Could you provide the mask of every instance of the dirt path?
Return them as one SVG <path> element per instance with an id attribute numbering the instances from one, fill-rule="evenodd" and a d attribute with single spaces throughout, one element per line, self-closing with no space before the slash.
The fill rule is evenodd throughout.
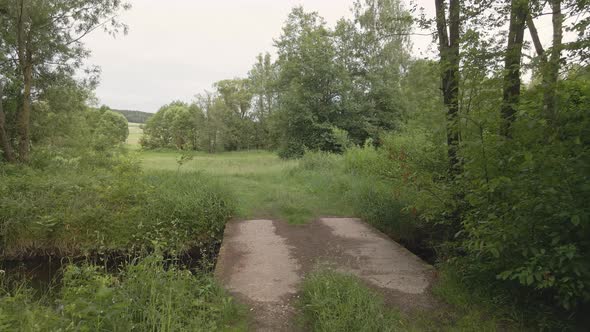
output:
<path id="1" fill-rule="evenodd" d="M 356 219 L 348 218 L 323 218 L 312 223 L 304 225 L 289 225 L 282 222 L 267 220 L 256 220 L 233 222 L 227 224 L 215 274 L 228 290 L 249 307 L 253 314 L 253 329 L 257 331 L 297 331 L 297 325 L 294 321 L 295 310 L 293 305 L 297 297 L 298 286 L 306 274 L 320 265 L 328 265 L 338 270 L 356 275 L 385 296 L 387 302 L 403 310 L 411 310 L 417 308 L 427 308 L 433 305 L 428 289 L 434 277 L 434 269 L 404 248 L 373 228 Z"/>

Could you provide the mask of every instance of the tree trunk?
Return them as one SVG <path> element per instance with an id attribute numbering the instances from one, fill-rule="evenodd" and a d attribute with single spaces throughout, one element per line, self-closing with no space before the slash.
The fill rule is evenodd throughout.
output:
<path id="1" fill-rule="evenodd" d="M 19 158 L 21 162 L 29 162 L 30 144 L 30 128 L 31 106 L 32 71 L 32 64 L 29 63 L 25 65 L 24 72 L 24 82 L 23 103 L 21 111 L 18 116 L 19 152 Z"/>
<path id="2" fill-rule="evenodd" d="M 538 32 L 535 25 L 532 17 L 529 12 L 527 16 L 527 24 L 531 38 L 533 41 L 534 46 L 537 53 L 540 58 L 543 66 L 546 61 L 546 55 L 539 37 Z"/>
<path id="3" fill-rule="evenodd" d="M 549 59 L 546 64 L 546 68 L 543 72 L 544 98 L 544 112 L 546 117 L 549 121 L 551 123 L 555 122 L 557 114 L 556 105 L 556 91 L 559 74 L 561 55 L 563 32 L 562 34 L 563 16 L 561 10 L 561 0 L 551 0 L 553 31 L 552 46 Z"/>
<path id="4" fill-rule="evenodd" d="M 505 69 L 504 78 L 503 99 L 501 111 L 503 122 L 501 129 L 501 134 L 508 138 L 512 137 L 511 128 L 515 118 L 520 97 L 521 87 L 520 73 L 523 41 L 525 26 L 528 14 L 529 0 L 512 0 L 511 7 L 511 14 L 508 39 L 508 44 L 505 57 Z"/>
<path id="5" fill-rule="evenodd" d="M 31 35 L 30 31 L 27 33 L 25 21 L 29 21 L 25 1 L 21 0 L 20 5 L 20 10 L 17 29 L 17 43 L 18 61 L 24 85 L 22 106 L 18 114 L 17 119 L 18 144 L 19 158 L 20 162 L 28 162 L 29 158 L 30 140 L 30 125 L 31 103 L 32 77 L 33 66 L 32 55 L 30 48 L 31 40 Z"/>
<path id="6" fill-rule="evenodd" d="M 14 155 L 10 141 L 6 131 L 6 125 L 5 114 L 4 114 L 2 101 L 3 95 L 3 84 L 0 80 L 0 148 L 2 149 L 3 155 L 5 160 L 13 164 L 15 161 Z"/>
<path id="7" fill-rule="evenodd" d="M 461 171 L 461 164 L 458 156 L 458 152 L 460 136 L 458 125 L 459 101 L 459 64 L 460 4 L 460 0 L 450 0 L 449 7 L 449 20 L 447 24 L 446 15 L 445 0 L 435 0 L 436 10 L 436 18 L 439 41 L 441 76 L 443 97 L 444 103 L 447 109 L 447 151 L 450 164 L 449 169 L 451 175 L 456 177 Z"/>
<path id="8" fill-rule="evenodd" d="M 543 48 L 541 44 L 540 39 L 531 15 L 527 15 L 527 25 L 537 53 L 540 59 L 540 71 L 542 79 L 542 85 L 544 93 L 543 102 L 543 114 L 547 121 L 551 124 L 555 122 L 557 115 L 556 102 L 555 95 L 557 83 L 559 75 L 561 56 L 563 32 L 563 16 L 561 12 L 561 0 L 551 0 L 551 6 L 552 10 L 553 32 L 552 47 L 549 53 L 550 59 L 547 58 L 547 53 Z"/>

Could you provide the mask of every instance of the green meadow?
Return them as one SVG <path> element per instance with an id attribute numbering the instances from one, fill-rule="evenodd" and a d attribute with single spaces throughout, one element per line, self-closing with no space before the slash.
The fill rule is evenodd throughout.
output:
<path id="1" fill-rule="evenodd" d="M 280 159 L 275 153 L 263 151 L 227 152 L 217 154 L 193 153 L 193 159 L 179 167 L 178 161 L 182 153 L 171 151 L 140 151 L 138 155 L 145 170 L 153 170 L 181 172 L 188 176 L 196 171 L 208 178 L 215 179 L 234 193 L 237 209 L 235 217 L 240 219 L 273 218 L 294 223 L 304 223 L 320 216 L 349 216 L 354 214 L 340 188 L 345 177 L 335 179 L 325 172 L 316 172 L 303 169 L 297 161 Z"/>
<path id="2" fill-rule="evenodd" d="M 140 139 L 143 133 L 143 131 L 141 128 L 141 124 L 137 123 L 129 123 L 129 133 L 128 137 L 126 141 L 127 146 L 131 148 L 138 148 Z"/>

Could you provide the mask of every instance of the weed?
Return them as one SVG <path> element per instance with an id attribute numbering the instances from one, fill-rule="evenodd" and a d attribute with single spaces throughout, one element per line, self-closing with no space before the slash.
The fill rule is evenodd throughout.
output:
<path id="1" fill-rule="evenodd" d="M 52 294 L 58 306 L 49 305 L 48 301 L 36 300 L 29 287 L 1 287 L 3 295 L 0 299 L 0 330 L 13 331 L 60 331 L 64 330 L 85 331 L 205 331 L 245 330 L 243 310 L 213 280 L 211 276 L 204 274 L 194 274 L 173 264 L 168 264 L 162 256 L 156 254 L 132 261 L 117 275 L 104 272 L 104 268 L 87 264 L 66 266 L 64 273 L 63 285 L 58 293 Z"/>
<path id="2" fill-rule="evenodd" d="M 384 307 L 383 300 L 380 296 L 363 285 L 356 277 L 327 270 L 319 270 L 310 275 L 304 282 L 302 288 L 301 309 L 308 328 L 314 331 L 396 331 L 400 330 L 403 324 L 399 314 Z"/>

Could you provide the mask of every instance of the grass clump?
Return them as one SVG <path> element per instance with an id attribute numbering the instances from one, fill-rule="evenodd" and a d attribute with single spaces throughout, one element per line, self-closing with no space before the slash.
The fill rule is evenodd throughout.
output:
<path id="1" fill-rule="evenodd" d="M 314 171 L 339 170 L 339 165 L 342 158 L 339 155 L 332 153 L 320 151 L 314 152 L 310 151 L 305 154 L 299 161 L 298 168 L 303 170 Z"/>
<path id="2" fill-rule="evenodd" d="M 356 278 L 350 275 L 343 274 L 328 270 L 321 270 L 315 272 L 304 281 L 302 289 L 301 307 L 305 323 L 310 330 L 315 331 L 395 331 L 401 330 L 403 325 L 398 314 L 385 308 L 382 298 L 377 294 L 365 286 Z"/>
<path id="3" fill-rule="evenodd" d="M 180 252 L 187 250 L 193 247 L 201 247 L 219 239 L 223 231 L 225 223 L 230 219 L 234 212 L 234 196 L 219 183 L 198 172 L 193 172 L 182 174 L 171 172 L 162 171 L 158 172 L 146 172 L 142 179 L 149 189 L 149 196 L 142 206 L 143 217 L 137 228 L 141 237 L 137 242 L 144 244 L 156 244 L 161 247 L 173 249 Z"/>
<path id="4" fill-rule="evenodd" d="M 35 299 L 32 291 L 25 287 L 12 288 L 2 287 L 3 295 L 0 299 L 0 329 L 8 331 L 169 331 L 188 331 L 239 330 L 244 328 L 242 310 L 213 280 L 211 276 L 204 274 L 196 274 L 168 263 L 160 255 L 152 255 L 129 263 L 119 274 L 109 274 L 101 267 L 90 265 L 70 265 L 65 268 L 62 289 L 41 299 Z"/>

